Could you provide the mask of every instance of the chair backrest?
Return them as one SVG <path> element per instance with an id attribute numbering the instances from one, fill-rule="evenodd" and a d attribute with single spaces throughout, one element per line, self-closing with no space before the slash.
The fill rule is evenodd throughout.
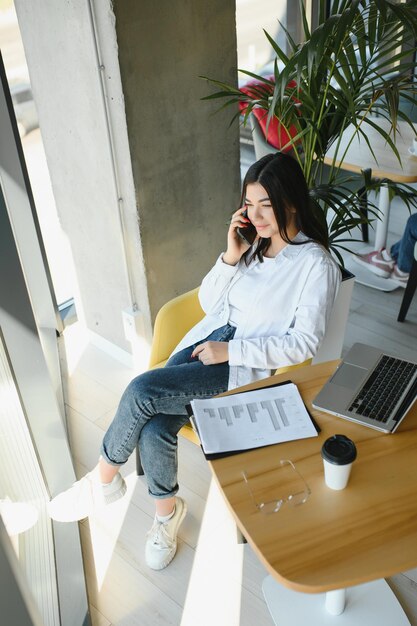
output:
<path id="1" fill-rule="evenodd" d="M 342 353 L 346 325 L 348 317 L 352 292 L 354 284 L 354 275 L 344 269 L 342 272 L 343 276 L 335 302 L 327 326 L 325 336 L 315 357 L 313 358 L 312 363 L 315 364 L 340 358 Z"/>
<path id="2" fill-rule="evenodd" d="M 199 302 L 198 296 L 199 286 L 169 301 L 160 308 L 155 320 L 153 338 L 149 366 L 151 368 L 167 359 L 175 347 L 190 329 L 199 321 L 203 318 L 204 314 Z"/>

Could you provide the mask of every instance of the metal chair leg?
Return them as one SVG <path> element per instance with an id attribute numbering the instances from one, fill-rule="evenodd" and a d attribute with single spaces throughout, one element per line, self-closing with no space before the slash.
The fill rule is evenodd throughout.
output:
<path id="1" fill-rule="evenodd" d="M 400 309 L 398 316 L 397 321 L 402 322 L 404 321 L 410 305 L 417 287 L 417 261 L 414 259 L 412 266 L 410 274 L 407 283 Z"/>

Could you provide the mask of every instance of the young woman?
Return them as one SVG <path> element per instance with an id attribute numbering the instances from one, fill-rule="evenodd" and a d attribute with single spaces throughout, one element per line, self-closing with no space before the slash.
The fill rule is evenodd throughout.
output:
<path id="1" fill-rule="evenodd" d="M 192 399 L 208 397 L 270 375 L 276 368 L 305 361 L 316 353 L 324 334 L 340 280 L 340 270 L 327 252 L 327 235 L 322 230 L 311 209 L 306 182 L 299 164 L 289 155 L 278 153 L 264 157 L 250 167 L 244 180 L 241 207 L 233 215 L 227 236 L 227 247 L 202 283 L 199 294 L 201 304 L 206 316 L 182 340 L 164 368 L 146 372 L 133 380 L 124 392 L 114 419 L 104 437 L 99 461 L 95 469 L 50 502 L 50 515 L 58 521 L 74 521 L 86 517 L 98 505 L 113 502 L 125 493 L 126 487 L 119 471 L 139 442 L 141 458 L 150 496 L 155 499 L 156 515 L 146 543 L 146 561 L 150 568 L 159 569 L 166 567 L 175 555 L 178 529 L 186 513 L 186 503 L 177 496 L 177 432 L 188 421 L 185 407 Z M 256 229 L 256 239 L 251 247 L 239 234 L 238 229 L 248 228 L 251 222 Z"/>

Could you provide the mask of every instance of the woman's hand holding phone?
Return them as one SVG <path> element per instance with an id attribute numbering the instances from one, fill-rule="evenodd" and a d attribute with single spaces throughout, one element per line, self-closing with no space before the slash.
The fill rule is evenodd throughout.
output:
<path id="1" fill-rule="evenodd" d="M 243 253 L 247 251 L 251 244 L 250 237 L 243 239 L 248 228 L 254 235 L 252 241 L 253 242 L 256 237 L 256 230 L 247 217 L 246 208 L 244 205 L 234 213 L 229 227 L 227 239 L 227 249 L 223 256 L 223 262 L 230 265 L 236 265 L 239 261 Z M 237 231 L 241 229 L 241 234 Z"/>

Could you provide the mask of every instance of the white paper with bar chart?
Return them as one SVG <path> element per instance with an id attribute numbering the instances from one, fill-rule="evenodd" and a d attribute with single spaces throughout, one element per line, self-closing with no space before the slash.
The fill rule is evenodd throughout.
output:
<path id="1" fill-rule="evenodd" d="M 225 396 L 207 399 L 196 399 L 191 402 L 193 418 L 205 454 L 213 454 L 254 448 L 287 441 L 317 436 L 317 431 L 306 409 L 296 385 L 292 383 Z"/>

